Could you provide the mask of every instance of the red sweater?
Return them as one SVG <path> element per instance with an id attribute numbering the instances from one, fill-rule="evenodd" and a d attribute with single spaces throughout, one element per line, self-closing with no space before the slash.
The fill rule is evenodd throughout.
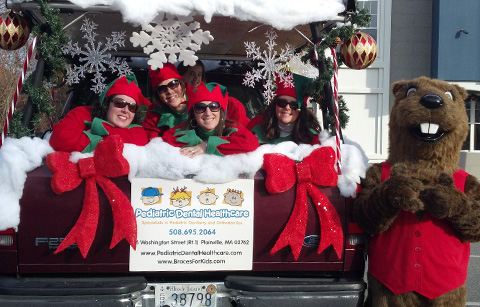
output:
<path id="1" fill-rule="evenodd" d="M 124 143 L 129 143 L 141 146 L 148 144 L 148 139 L 146 131 L 140 125 L 131 125 L 126 128 L 117 128 L 105 121 L 95 117 L 92 121 L 91 112 L 91 107 L 87 106 L 81 106 L 73 109 L 62 119 L 55 125 L 49 142 L 53 149 L 57 151 L 61 151 L 70 152 L 77 151 L 86 153 L 94 150 L 99 142 L 109 135 L 120 135 Z M 90 133 L 86 131 L 90 129 Z"/>
<path id="2" fill-rule="evenodd" d="M 228 99 L 227 110 L 226 119 L 234 120 L 235 121 L 239 123 L 245 127 L 249 124 L 250 120 L 246 115 L 246 111 L 244 106 L 240 101 L 233 97 L 229 96 Z"/>
<path id="3" fill-rule="evenodd" d="M 171 110 L 168 106 L 164 106 L 158 107 L 153 104 L 148 107 L 148 108 L 144 119 L 142 123 L 143 128 L 147 131 L 148 137 L 150 140 L 156 137 L 162 136 L 166 131 L 173 127 L 181 124 L 187 119 L 188 115 L 186 111 L 182 113 L 176 113 Z"/>
<path id="4" fill-rule="evenodd" d="M 201 129 L 182 131 L 179 126 L 169 129 L 162 137 L 164 141 L 175 147 L 185 147 L 198 145 L 202 140 L 207 142 L 207 154 L 214 154 L 222 156 L 227 155 L 243 153 L 254 151 L 259 146 L 257 138 L 249 131 L 241 125 L 233 124 L 226 129 L 231 129 L 227 136 L 212 136 L 207 133 L 202 132 Z"/>
<path id="5" fill-rule="evenodd" d="M 393 224 L 384 232 L 371 238 L 369 248 L 369 273 L 385 285 L 395 294 L 401 294 L 406 292 L 415 291 L 431 300 L 464 284 L 466 280 L 470 253 L 470 243 L 458 240 L 447 220 L 434 218 L 427 212 L 419 222 L 416 214 L 401 210 Z M 469 175 L 462 170 L 458 170 L 452 177 L 456 188 L 464 193 L 465 178 Z M 390 174 L 389 164 L 382 163 L 382 181 L 388 179 Z"/>

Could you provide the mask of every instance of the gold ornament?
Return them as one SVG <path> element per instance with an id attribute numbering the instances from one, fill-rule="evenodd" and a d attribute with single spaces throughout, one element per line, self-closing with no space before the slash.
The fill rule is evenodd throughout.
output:
<path id="1" fill-rule="evenodd" d="M 345 41 L 340 48 L 340 52 L 343 58 L 344 63 L 350 68 L 358 70 L 367 68 L 373 63 L 376 58 L 377 54 L 377 46 L 375 41 L 373 37 L 365 33 L 361 32 L 356 32 L 358 33 L 353 34 L 350 39 Z"/>
<path id="2" fill-rule="evenodd" d="M 26 19 L 21 16 L 13 11 L 5 12 L 1 17 L 0 22 L 0 48 L 7 50 L 15 50 L 20 48 L 24 46 L 28 40 L 30 33 L 30 27 Z"/>

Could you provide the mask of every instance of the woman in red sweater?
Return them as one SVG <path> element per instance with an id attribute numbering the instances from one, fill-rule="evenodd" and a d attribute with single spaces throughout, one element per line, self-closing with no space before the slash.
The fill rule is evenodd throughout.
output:
<path id="1" fill-rule="evenodd" d="M 188 118 L 186 122 L 178 126 L 169 129 L 163 136 L 164 141 L 176 147 L 181 147 L 180 153 L 190 157 L 194 157 L 203 154 L 213 154 L 221 156 L 235 154 L 250 152 L 258 148 L 258 139 L 249 131 L 241 125 L 229 120 L 225 120 L 225 111 L 228 101 L 228 92 L 224 97 L 219 84 L 207 84 L 201 83 L 195 92 L 192 88 L 187 88 L 188 99 L 187 106 Z M 207 86 L 214 87 L 209 89 Z"/>
<path id="2" fill-rule="evenodd" d="M 144 119 L 142 125 L 147 131 L 149 139 L 161 136 L 169 129 L 182 123 L 187 119 L 186 105 L 184 103 L 186 99 L 186 86 L 182 78 L 179 74 L 175 66 L 171 63 L 167 63 L 160 69 L 153 70 L 149 67 L 150 73 L 149 75 L 151 87 L 154 93 L 152 98 L 153 103 L 148 108 Z"/>
<path id="3" fill-rule="evenodd" d="M 260 144 L 276 144 L 287 141 L 292 141 L 298 144 L 311 144 L 309 145 L 321 144 L 318 135 L 321 130 L 320 124 L 313 113 L 307 107 L 305 96 L 303 92 L 306 85 L 311 79 L 297 74 L 292 74 L 294 86 L 288 86 L 283 82 L 277 82 L 277 86 L 276 95 L 262 113 L 253 118 L 246 127 L 258 137 Z"/>
<path id="4" fill-rule="evenodd" d="M 54 150 L 59 151 L 88 153 L 94 150 L 100 141 L 110 135 L 120 135 L 124 143 L 130 143 L 141 146 L 148 144 L 148 137 L 146 132 L 139 124 L 139 104 L 151 104 L 143 95 L 138 87 L 136 78 L 133 74 L 118 78 L 108 85 L 104 92 L 100 95 L 100 99 L 91 106 L 82 106 L 72 109 L 59 123 L 55 125 L 49 141 Z"/>

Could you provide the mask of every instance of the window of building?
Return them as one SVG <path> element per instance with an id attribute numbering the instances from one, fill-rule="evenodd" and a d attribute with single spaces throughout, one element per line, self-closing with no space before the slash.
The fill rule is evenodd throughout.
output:
<path id="1" fill-rule="evenodd" d="M 480 150 L 480 95 L 474 94 L 470 94 L 468 98 L 466 99 L 465 104 L 467 112 L 469 125 L 469 133 L 466 140 L 463 145 L 462 150 L 472 151 L 476 151 Z"/>
<path id="2" fill-rule="evenodd" d="M 369 27 L 367 28 L 362 28 L 362 32 L 369 34 L 371 36 L 378 42 L 377 36 L 378 30 L 378 1 L 373 1 L 369 0 L 371 1 L 357 1 L 358 9 L 361 9 L 366 8 L 369 12 L 371 16 L 371 23 Z"/>

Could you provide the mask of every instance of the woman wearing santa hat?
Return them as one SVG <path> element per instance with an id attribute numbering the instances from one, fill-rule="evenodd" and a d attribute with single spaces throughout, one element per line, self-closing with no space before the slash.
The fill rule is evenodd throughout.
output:
<path id="1" fill-rule="evenodd" d="M 186 111 L 188 107 L 184 103 L 186 99 L 186 91 L 185 84 L 174 65 L 170 63 L 165 63 L 162 69 L 152 70 L 150 67 L 150 80 L 151 86 L 154 92 L 153 103 L 147 110 L 142 126 L 146 129 L 150 139 L 161 136 L 169 129 L 182 123 L 187 119 L 188 115 Z"/>
<path id="2" fill-rule="evenodd" d="M 277 82 L 277 86 L 276 95 L 271 102 L 262 113 L 253 118 L 246 127 L 257 136 L 260 144 L 276 144 L 286 141 L 292 141 L 298 144 L 320 144 L 318 135 L 321 130 L 320 124 L 311 110 L 307 109 L 306 98 L 304 98 L 304 90 L 305 86 L 310 80 L 309 78 L 295 74 L 291 74 L 294 86 L 287 86 L 285 82 Z"/>
<path id="3" fill-rule="evenodd" d="M 73 109 L 62 119 L 55 125 L 49 141 L 54 150 L 70 152 L 77 151 L 85 153 L 93 151 L 101 140 L 110 135 L 120 135 L 124 143 L 130 143 L 141 146 L 148 144 L 148 137 L 146 131 L 139 125 L 140 117 L 138 110 L 140 104 L 151 104 L 142 94 L 134 74 L 119 77 L 109 84 L 100 96 L 99 101 L 90 106 L 80 106 Z"/>
<path id="4" fill-rule="evenodd" d="M 162 138 L 166 142 L 177 147 L 181 147 L 180 153 L 189 157 L 194 157 L 203 154 L 213 154 L 221 156 L 248 152 L 253 151 L 259 147 L 257 138 L 249 131 L 241 125 L 227 119 L 225 119 L 225 111 L 228 101 L 228 93 L 224 96 L 219 84 L 207 84 L 201 83 L 197 89 L 187 88 L 188 97 L 187 106 L 188 119 L 182 124 L 166 131 Z"/>

